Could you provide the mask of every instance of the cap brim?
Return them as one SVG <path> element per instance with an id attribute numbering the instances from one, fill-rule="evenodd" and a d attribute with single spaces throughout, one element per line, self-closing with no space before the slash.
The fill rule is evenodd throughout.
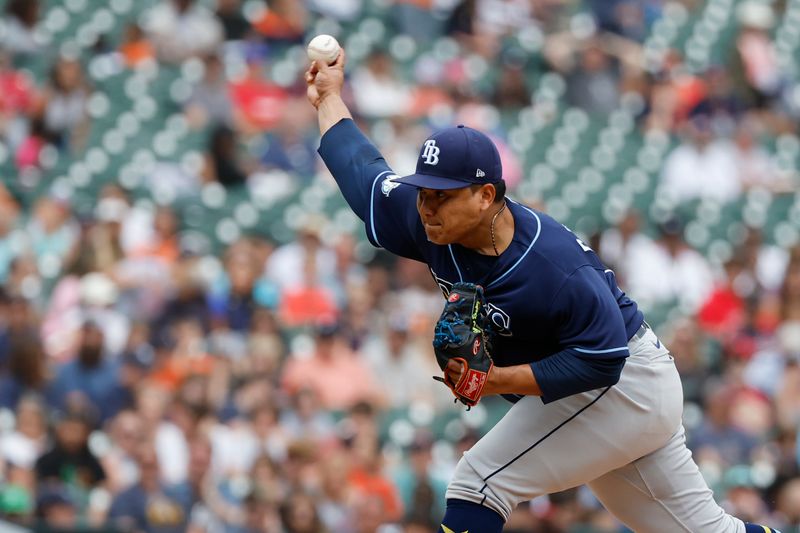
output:
<path id="1" fill-rule="evenodd" d="M 393 180 L 394 182 L 413 186 L 419 188 L 423 188 L 437 190 L 446 190 L 463 188 L 472 185 L 468 182 L 439 176 L 424 174 L 413 174 Z"/>

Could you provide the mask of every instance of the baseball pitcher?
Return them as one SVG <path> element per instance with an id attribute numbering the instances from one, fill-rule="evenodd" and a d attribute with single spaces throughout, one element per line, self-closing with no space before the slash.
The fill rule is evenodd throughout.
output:
<path id="1" fill-rule="evenodd" d="M 514 404 L 502 420 L 462 456 L 447 490 L 447 508 L 439 531 L 450 533 L 499 533 L 516 504 L 586 483 L 610 512 L 637 533 L 761 533 L 773 531 L 765 526 L 747 524 L 725 513 L 713 498 L 687 448 L 682 423 L 682 385 L 671 354 L 645 322 L 641 310 L 616 285 L 614 273 L 603 266 L 593 250 L 555 219 L 506 198 L 499 152 L 485 134 L 461 125 L 434 133 L 422 145 L 414 175 L 398 177 L 356 125 L 341 98 L 345 52 L 330 66 L 314 60 L 306 75 L 308 99 L 317 110 L 322 137 L 319 152 L 353 211 L 364 221 L 370 243 L 396 254 L 426 263 L 447 299 L 432 339 L 444 382 L 466 406 L 475 405 L 483 395 L 501 394 Z"/>

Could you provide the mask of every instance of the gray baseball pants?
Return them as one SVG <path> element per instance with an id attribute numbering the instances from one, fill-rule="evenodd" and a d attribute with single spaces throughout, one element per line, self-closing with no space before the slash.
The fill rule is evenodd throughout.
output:
<path id="1" fill-rule="evenodd" d="M 686 447 L 684 430 L 681 423 L 683 397 L 680 379 L 671 355 L 648 327 L 636 334 L 628 344 L 630 353 L 618 383 L 610 388 L 590 391 L 545 404 L 536 396 L 524 397 L 478 442 L 461 459 L 445 496 L 482 504 L 493 509 L 507 519 L 516 504 L 547 494 L 586 484 L 613 515 L 637 533 L 744 533 L 743 521 L 725 513 L 715 500 Z"/>

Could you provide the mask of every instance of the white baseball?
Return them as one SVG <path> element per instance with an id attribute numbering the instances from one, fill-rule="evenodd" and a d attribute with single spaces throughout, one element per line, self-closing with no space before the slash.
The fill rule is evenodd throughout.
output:
<path id="1" fill-rule="evenodd" d="M 316 60 L 323 61 L 329 65 L 335 62 L 340 52 L 340 45 L 332 35 L 322 34 L 313 38 L 309 43 L 307 49 L 307 53 L 310 60 Z"/>

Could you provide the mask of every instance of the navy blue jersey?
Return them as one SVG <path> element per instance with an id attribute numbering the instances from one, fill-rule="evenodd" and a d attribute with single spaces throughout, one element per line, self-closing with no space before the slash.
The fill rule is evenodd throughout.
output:
<path id="1" fill-rule="evenodd" d="M 369 242 L 395 254 L 425 262 L 445 295 L 456 281 L 472 282 L 483 286 L 496 332 L 492 357 L 498 367 L 530 363 L 546 401 L 616 383 L 628 353 L 627 342 L 642 324 L 643 317 L 636 304 L 618 288 L 612 271 L 605 268 L 594 252 L 568 229 L 547 215 L 507 199 L 515 226 L 512 243 L 499 257 L 487 257 L 456 244 L 443 246 L 429 242 L 416 209 L 416 188 L 394 182 L 396 177 L 377 150 L 350 120 L 344 120 L 329 130 L 322 139 L 320 153 L 354 211 L 364 221 Z"/>

